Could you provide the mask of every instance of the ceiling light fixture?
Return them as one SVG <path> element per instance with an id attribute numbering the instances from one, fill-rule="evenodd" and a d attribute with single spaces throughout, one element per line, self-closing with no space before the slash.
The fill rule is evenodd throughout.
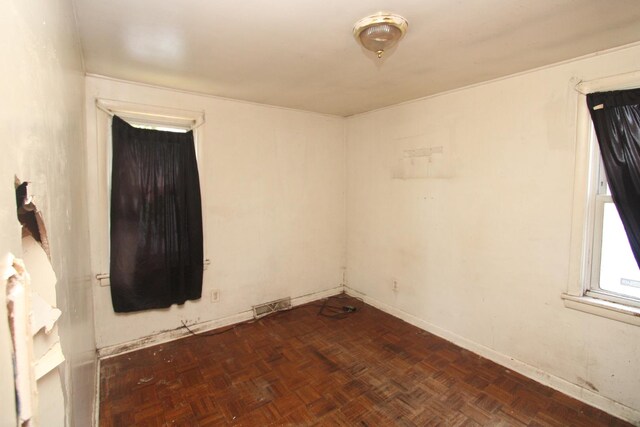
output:
<path id="1" fill-rule="evenodd" d="M 353 35 L 365 49 L 375 52 L 380 59 L 383 55 L 384 51 L 394 46 L 404 35 L 408 27 L 408 23 L 406 19 L 401 16 L 384 12 L 379 13 L 363 18 L 356 22 L 353 29 Z"/>

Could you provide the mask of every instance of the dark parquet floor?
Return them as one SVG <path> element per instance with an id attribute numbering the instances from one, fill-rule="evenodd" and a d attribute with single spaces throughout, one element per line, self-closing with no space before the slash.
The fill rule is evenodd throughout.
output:
<path id="1" fill-rule="evenodd" d="M 100 427 L 147 426 L 261 426 L 265 425 L 318 426 L 473 426 L 477 425 L 530 426 L 621 426 L 629 424 L 503 367 L 347 296 L 341 295 L 327 300 L 324 310 L 320 301 L 227 329 L 215 335 L 190 337 L 102 360 L 100 372 Z M 343 315 L 339 309 L 346 305 L 356 306 L 357 312 Z"/>

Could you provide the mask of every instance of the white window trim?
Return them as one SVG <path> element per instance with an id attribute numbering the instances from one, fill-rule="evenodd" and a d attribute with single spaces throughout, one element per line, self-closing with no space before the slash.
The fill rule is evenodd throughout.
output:
<path id="1" fill-rule="evenodd" d="M 575 88 L 577 95 L 576 155 L 574 179 L 574 194 L 572 220 L 569 274 L 567 292 L 561 295 L 566 307 L 634 325 L 640 326 L 640 307 L 624 304 L 623 299 L 618 300 L 597 298 L 598 292 L 590 290 L 590 282 L 593 271 L 592 264 L 592 252 L 594 233 L 596 200 L 592 196 L 597 190 L 599 183 L 594 168 L 599 168 L 599 154 L 591 140 L 591 120 L 586 101 L 586 94 L 601 91 L 620 90 L 640 87 L 640 71 L 579 83 Z"/>
<path id="2" fill-rule="evenodd" d="M 104 99 L 95 99 L 96 148 L 97 161 L 95 175 L 95 182 L 89 187 L 93 189 L 92 199 L 95 204 L 91 217 L 91 236 L 93 252 L 97 256 L 97 260 L 92 263 L 97 270 L 93 273 L 98 286 L 110 286 L 109 277 L 109 210 L 111 158 L 111 121 L 114 114 L 137 123 L 181 128 L 193 130 L 196 154 L 200 175 L 201 196 L 203 211 L 203 236 L 207 235 L 206 218 L 204 214 L 205 202 L 205 181 L 202 176 L 204 169 L 203 147 L 205 118 L 204 112 L 178 109 Z M 203 238 L 204 264 L 205 271 L 210 262 L 207 255 L 206 238 Z"/>

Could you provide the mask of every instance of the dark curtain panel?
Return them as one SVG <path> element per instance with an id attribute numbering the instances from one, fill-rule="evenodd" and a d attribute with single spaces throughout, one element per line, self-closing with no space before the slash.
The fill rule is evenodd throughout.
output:
<path id="1" fill-rule="evenodd" d="M 201 297 L 203 266 L 202 216 L 199 180 L 192 132 L 178 133 L 134 128 L 115 115 L 112 126 L 113 147 L 110 238 L 110 277 L 112 301 L 115 312 L 126 312 L 165 307 Z"/>
<path id="2" fill-rule="evenodd" d="M 587 102 L 596 133 L 605 170 L 614 203 L 619 213 L 636 260 L 640 268 L 640 89 L 595 93 L 587 95 Z"/>

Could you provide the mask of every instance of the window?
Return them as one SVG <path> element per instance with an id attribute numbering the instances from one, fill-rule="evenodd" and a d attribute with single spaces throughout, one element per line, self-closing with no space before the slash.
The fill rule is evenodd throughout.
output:
<path id="1" fill-rule="evenodd" d="M 89 132 L 88 154 L 90 163 L 96 164 L 94 168 L 90 168 L 88 188 L 91 234 L 92 262 L 92 268 L 97 285 L 104 287 L 107 293 L 110 285 L 109 270 L 110 251 L 109 242 L 109 222 L 111 181 L 111 117 L 114 113 L 123 118 L 134 127 L 166 131 L 184 132 L 194 128 L 196 157 L 201 173 L 207 169 L 203 167 L 203 149 L 205 112 L 102 99 L 94 99 L 95 108 L 87 108 L 87 117 L 88 129 L 95 129 L 95 133 Z M 205 252 L 204 269 L 210 264 L 206 254 L 206 217 L 202 217 L 205 239 Z M 202 203 L 205 207 L 205 180 L 201 178 Z"/>
<path id="2" fill-rule="evenodd" d="M 612 200 L 604 169 L 600 157 L 594 130 L 590 134 L 590 144 L 595 152 L 593 157 L 597 167 L 592 168 L 595 184 L 591 196 L 594 221 L 592 235 L 591 266 L 586 294 L 593 297 L 640 307 L 640 271 L 634 257 L 617 210 Z"/>
<path id="3" fill-rule="evenodd" d="M 571 85 L 576 89 L 577 122 L 576 129 L 576 156 L 574 180 L 574 193 L 568 290 L 562 296 L 566 307 L 640 326 L 640 273 L 616 208 L 612 200 L 603 166 L 601 162 L 599 149 L 586 101 L 586 94 L 591 93 L 636 88 L 640 87 L 640 72 L 634 72 Z"/>
<path id="4" fill-rule="evenodd" d="M 119 313 L 169 307 L 175 304 L 181 305 L 190 300 L 201 299 L 203 272 L 203 243 L 201 195 L 193 132 L 177 132 L 138 128 L 116 115 L 112 118 L 112 164 L 110 226 L 110 270 L 111 296 L 114 311 Z"/>

